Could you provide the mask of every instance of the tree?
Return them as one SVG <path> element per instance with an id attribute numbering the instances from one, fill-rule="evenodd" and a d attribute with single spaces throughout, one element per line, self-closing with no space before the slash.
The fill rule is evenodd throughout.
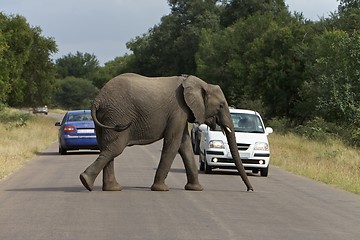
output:
<path id="1" fill-rule="evenodd" d="M 77 51 L 75 55 L 71 53 L 56 60 L 57 72 L 59 78 L 63 78 L 71 76 L 78 78 L 82 78 L 89 79 L 97 70 L 99 66 L 99 62 L 94 54 L 86 53 L 82 53 Z"/>
<path id="2" fill-rule="evenodd" d="M 50 59 L 51 54 L 57 52 L 56 42 L 51 38 L 46 38 L 41 35 L 42 30 L 39 27 L 33 28 L 33 43 L 30 51 L 29 60 L 25 63 L 22 75 L 22 79 L 26 80 L 26 84 L 23 89 L 24 95 L 24 101 L 17 104 L 19 105 L 35 106 L 48 105 L 51 101 L 56 71 L 54 63 Z"/>
<path id="3" fill-rule="evenodd" d="M 178 75 L 184 73 L 194 74 L 196 72 L 195 53 L 197 52 L 200 35 L 202 29 L 211 29 L 214 31 L 220 28 L 219 23 L 218 8 L 215 0 L 192 0 L 188 1 L 180 0 L 170 0 L 169 3 L 171 10 L 171 14 L 163 17 L 160 24 L 154 27 L 146 34 L 127 43 L 127 47 L 134 53 L 133 65 L 134 71 L 148 76 L 171 75 Z"/>
<path id="4" fill-rule="evenodd" d="M 250 107 L 242 105 L 244 102 L 260 108 L 263 104 L 267 109 L 267 116 L 293 116 L 292 110 L 299 99 L 298 92 L 305 80 L 303 75 L 305 64 L 304 51 L 308 37 L 311 33 L 307 26 L 296 17 L 292 17 L 286 11 L 281 14 L 276 14 L 272 12 L 255 14 L 245 19 L 241 19 L 231 26 L 227 27 L 223 32 L 215 33 L 204 32 L 197 57 L 198 69 L 198 76 L 205 76 L 213 82 L 220 84 L 228 98 L 230 104 L 239 107 Z"/>
<path id="5" fill-rule="evenodd" d="M 271 12 L 274 14 L 278 14 L 287 9 L 285 5 L 284 0 L 230 0 L 228 1 L 224 1 L 224 9 L 221 15 L 221 25 L 225 27 L 230 26 L 236 22 L 241 19 L 245 19 L 254 15 L 257 13 L 261 14 Z"/>
<path id="6" fill-rule="evenodd" d="M 85 109 L 90 108 L 91 102 L 94 98 L 98 91 L 98 89 L 88 80 L 79 78 L 71 77 L 67 77 L 63 79 L 58 79 L 56 82 L 56 89 L 54 95 L 54 101 L 57 105 L 66 109 Z"/>
<path id="7" fill-rule="evenodd" d="M 133 55 L 131 55 L 125 54 L 124 56 L 120 57 L 116 57 L 114 60 L 106 62 L 104 67 L 100 67 L 96 73 L 90 79 L 97 88 L 102 88 L 105 84 L 108 81 L 112 78 L 122 73 L 130 72 L 134 72 L 134 70 L 132 66 Z"/>
<path id="8" fill-rule="evenodd" d="M 0 12 L 0 103 L 6 103 L 11 106 L 33 106 L 37 104 L 43 104 L 49 102 L 51 96 L 52 82 L 55 74 L 53 64 L 49 56 L 57 51 L 56 44 L 53 39 L 41 36 L 41 29 L 38 27 L 30 27 L 25 18 L 19 15 L 13 16 L 6 16 Z"/>
<path id="9" fill-rule="evenodd" d="M 359 31 L 360 30 L 359 25 L 360 27 L 360 0 L 340 0 L 340 3 L 338 7 L 338 13 L 335 25 L 340 29 L 346 31 L 351 34 L 355 31 Z"/>
<path id="10" fill-rule="evenodd" d="M 316 58 L 312 65 L 309 66 L 311 73 L 311 77 L 307 83 L 307 88 L 303 90 L 304 98 L 309 102 L 307 111 L 312 110 L 319 116 L 330 122 L 351 124 L 359 127 L 360 109 L 359 107 L 360 103 L 360 70 L 360 46 L 360 33 L 356 32 L 351 34 L 340 30 L 334 30 L 317 36 L 313 46 L 309 49 Z"/>
<path id="11" fill-rule="evenodd" d="M 14 16 L 6 16 L 0 12 L 0 41 L 2 41 L 1 52 L 0 82 L 0 102 L 6 103 L 11 93 L 11 98 L 17 101 L 23 99 L 23 94 L 22 90 L 26 83 L 21 77 L 24 65 L 28 59 L 32 42 L 32 30 L 24 17 L 18 15 Z"/>

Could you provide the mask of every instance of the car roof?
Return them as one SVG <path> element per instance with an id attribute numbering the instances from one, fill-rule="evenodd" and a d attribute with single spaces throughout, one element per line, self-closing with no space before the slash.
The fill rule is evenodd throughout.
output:
<path id="1" fill-rule="evenodd" d="M 71 110 L 73 111 L 68 111 L 67 114 L 78 114 L 85 113 L 89 113 L 92 111 L 90 110 Z"/>
<path id="2" fill-rule="evenodd" d="M 231 108 L 229 109 L 230 113 L 242 113 L 255 115 L 259 115 L 259 113 L 255 111 L 251 110 L 243 109 L 239 109 Z"/>

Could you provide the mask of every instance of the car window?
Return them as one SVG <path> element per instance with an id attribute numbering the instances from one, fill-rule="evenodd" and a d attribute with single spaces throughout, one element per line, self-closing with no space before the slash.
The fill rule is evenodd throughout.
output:
<path id="1" fill-rule="evenodd" d="M 76 114 L 69 114 L 68 119 L 68 121 L 92 121 L 92 118 L 90 113 L 78 113 Z"/>
<path id="2" fill-rule="evenodd" d="M 264 133 L 264 129 L 262 123 L 258 115 L 253 114 L 237 113 L 231 113 L 231 115 L 234 126 L 236 132 L 241 132 L 260 133 Z M 221 129 L 217 124 L 216 129 L 216 130 L 220 131 Z"/>

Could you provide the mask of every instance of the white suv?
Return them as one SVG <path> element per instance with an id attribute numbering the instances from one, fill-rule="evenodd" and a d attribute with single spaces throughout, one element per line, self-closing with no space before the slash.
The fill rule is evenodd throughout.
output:
<path id="1" fill-rule="evenodd" d="M 234 109 L 230 109 L 230 113 L 234 124 L 237 144 L 240 156 L 245 169 L 250 170 L 256 174 L 260 171 L 260 175 L 265 177 L 268 176 L 270 153 L 269 145 L 267 135 L 273 132 L 273 129 L 269 127 L 265 128 L 261 117 L 259 113 L 251 110 Z M 232 158 L 226 137 L 222 132 L 218 125 L 213 132 L 207 125 L 203 124 L 197 127 L 197 133 L 199 137 L 199 160 L 200 170 L 210 174 L 213 168 L 236 168 Z"/>

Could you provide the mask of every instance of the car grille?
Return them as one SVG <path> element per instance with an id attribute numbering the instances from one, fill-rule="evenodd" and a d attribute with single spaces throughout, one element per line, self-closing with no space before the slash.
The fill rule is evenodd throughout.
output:
<path id="1" fill-rule="evenodd" d="M 217 151 L 206 151 L 207 154 L 212 155 L 224 155 L 224 153 L 220 151 L 221 152 Z"/>
<path id="2" fill-rule="evenodd" d="M 254 156 L 255 157 L 270 157 L 270 154 L 266 153 L 266 154 L 259 153 L 255 153 Z"/>
<path id="3" fill-rule="evenodd" d="M 245 164 L 260 164 L 259 162 L 263 160 L 251 159 L 241 159 L 242 163 Z M 220 158 L 219 157 L 217 162 L 220 163 L 234 163 L 234 160 L 232 159 Z"/>
<path id="4" fill-rule="evenodd" d="M 245 151 L 249 148 L 250 144 L 237 143 L 238 150 L 241 151 Z"/>

